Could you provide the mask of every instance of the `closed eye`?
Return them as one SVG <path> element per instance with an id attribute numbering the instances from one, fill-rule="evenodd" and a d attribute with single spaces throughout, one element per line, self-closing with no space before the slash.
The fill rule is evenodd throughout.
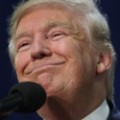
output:
<path id="1" fill-rule="evenodd" d="M 60 32 L 56 32 L 54 33 L 53 33 L 52 37 L 56 37 L 61 36 L 64 34 Z"/>
<path id="2" fill-rule="evenodd" d="M 17 50 L 18 52 L 27 50 L 29 48 L 30 44 L 30 42 L 26 41 L 22 41 L 22 42 L 18 44 Z"/>
<path id="3" fill-rule="evenodd" d="M 67 35 L 63 32 L 54 32 L 50 35 L 49 35 L 48 39 L 49 38 L 53 40 L 57 40 L 61 39 Z"/>

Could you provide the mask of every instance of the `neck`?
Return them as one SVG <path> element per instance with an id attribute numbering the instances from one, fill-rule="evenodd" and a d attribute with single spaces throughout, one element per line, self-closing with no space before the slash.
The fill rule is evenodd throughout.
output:
<path id="1" fill-rule="evenodd" d="M 40 111 L 38 111 L 38 115 L 40 112 L 40 116 L 43 116 L 43 120 L 81 120 L 83 118 L 92 111 L 96 108 L 101 104 L 102 100 L 100 102 L 99 100 L 99 104 L 98 104 L 98 100 L 96 105 L 95 102 L 89 103 L 88 104 L 88 99 L 86 103 L 86 101 L 81 102 L 83 101 L 77 103 L 77 102 L 62 101 L 61 99 L 60 103 L 57 99 L 53 98 L 49 98 L 46 102 L 46 103 L 43 108 L 40 109 Z M 91 107 L 88 107 L 89 106 Z"/>

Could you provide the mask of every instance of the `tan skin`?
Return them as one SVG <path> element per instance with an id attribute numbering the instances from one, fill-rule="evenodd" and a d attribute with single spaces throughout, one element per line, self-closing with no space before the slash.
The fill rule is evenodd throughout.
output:
<path id="1" fill-rule="evenodd" d="M 80 120 L 92 111 L 101 104 L 104 99 L 106 95 L 105 88 L 105 71 L 109 70 L 110 64 L 110 59 L 109 54 L 97 54 L 95 50 L 89 42 L 89 37 L 85 31 L 81 26 L 79 34 L 79 41 L 75 40 L 74 36 L 70 29 L 71 28 L 70 24 L 73 19 L 73 15 L 68 12 L 57 9 L 56 10 L 47 8 L 47 9 L 43 7 L 35 10 L 24 15 L 20 21 L 17 28 L 16 35 L 16 48 L 17 52 L 15 58 L 15 67 L 17 75 L 19 82 L 30 81 L 36 82 L 42 86 L 45 90 L 47 94 L 47 99 L 45 104 L 40 110 L 36 111 L 43 117 L 47 120 Z"/>

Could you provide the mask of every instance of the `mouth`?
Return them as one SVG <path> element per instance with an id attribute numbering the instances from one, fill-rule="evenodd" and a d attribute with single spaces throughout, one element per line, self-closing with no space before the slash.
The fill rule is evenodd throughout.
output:
<path id="1" fill-rule="evenodd" d="M 38 71 L 40 72 L 41 70 L 41 72 L 47 70 L 47 69 L 51 69 L 51 68 L 59 66 L 65 63 L 66 62 L 56 62 L 52 63 L 47 63 L 40 65 L 39 64 L 32 67 L 33 68 L 27 69 L 23 72 L 26 74 L 29 74 L 34 73 Z"/>

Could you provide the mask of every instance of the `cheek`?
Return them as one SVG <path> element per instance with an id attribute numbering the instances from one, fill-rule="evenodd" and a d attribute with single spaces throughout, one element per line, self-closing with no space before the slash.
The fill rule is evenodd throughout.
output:
<path id="1" fill-rule="evenodd" d="M 24 69 L 26 65 L 27 65 L 29 60 L 29 56 L 26 54 L 22 53 L 18 53 L 15 57 L 15 68 L 18 79 L 19 81 L 23 75 Z"/>
<path id="2" fill-rule="evenodd" d="M 57 55 L 62 56 L 67 59 L 72 58 L 73 60 L 73 56 L 74 58 L 77 51 L 78 53 L 77 49 L 78 50 L 76 45 L 73 39 L 69 37 L 65 39 L 63 39 L 55 43 L 50 45 L 52 49 L 52 52 L 56 54 Z"/>

